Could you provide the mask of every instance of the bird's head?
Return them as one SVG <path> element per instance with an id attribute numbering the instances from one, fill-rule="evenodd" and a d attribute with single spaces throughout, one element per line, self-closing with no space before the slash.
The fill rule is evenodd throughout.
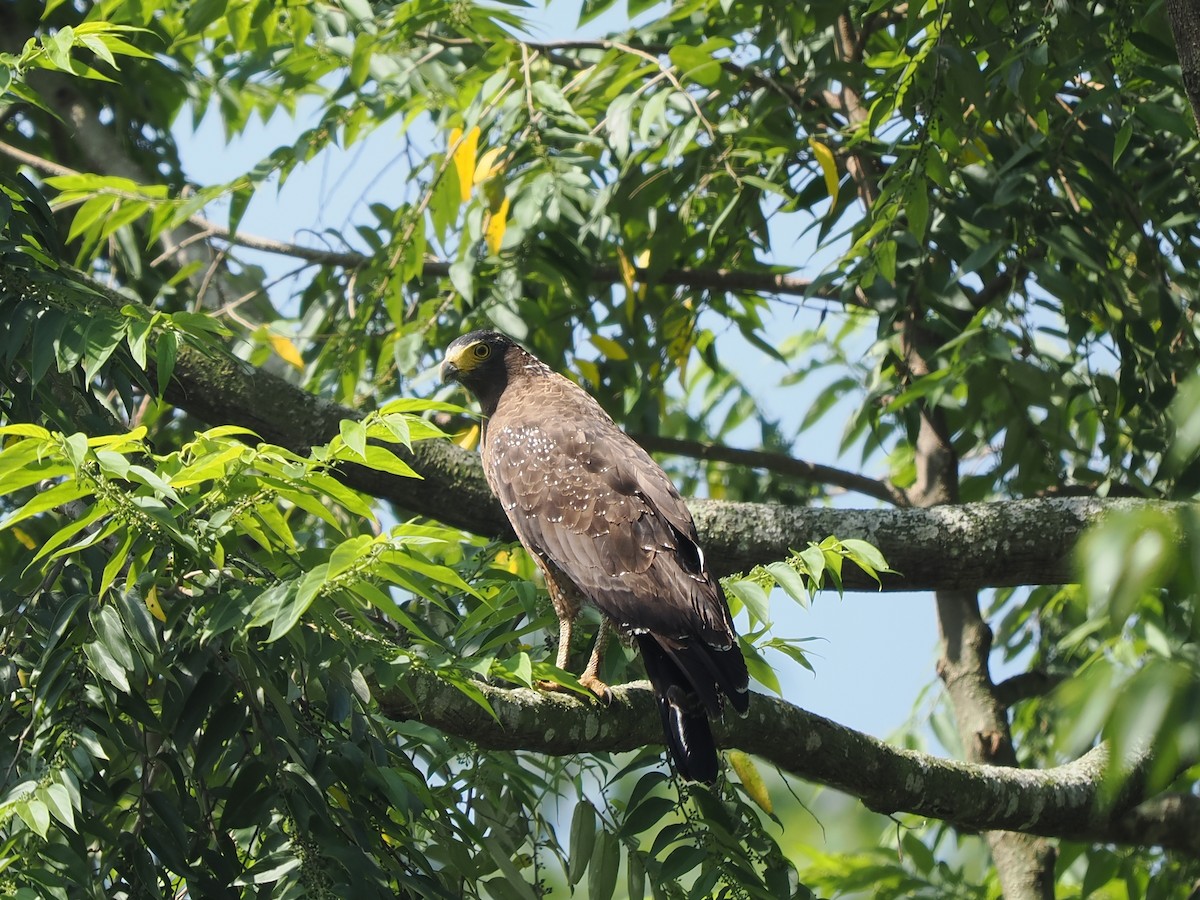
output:
<path id="1" fill-rule="evenodd" d="M 447 348 L 439 370 L 443 382 L 456 381 L 477 397 L 489 415 L 508 380 L 508 366 L 506 358 L 513 349 L 520 352 L 520 348 L 510 338 L 498 332 L 482 330 L 471 332 L 455 339 Z"/>

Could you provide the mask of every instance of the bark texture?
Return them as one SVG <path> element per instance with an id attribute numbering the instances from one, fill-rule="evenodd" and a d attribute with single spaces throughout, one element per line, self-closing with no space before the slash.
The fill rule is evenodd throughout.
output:
<path id="1" fill-rule="evenodd" d="M 977 589 L 943 588 L 935 592 L 940 651 L 937 669 L 948 698 L 967 760 L 981 764 L 1018 767 L 1007 714 L 990 674 L 991 630 L 980 614 Z M 1047 841 L 1009 830 L 989 829 L 985 835 L 1006 900 L 1053 900 L 1055 851 Z M 957 502 L 959 483 L 958 459 L 942 409 L 922 404 L 915 448 L 916 484 L 909 495 L 916 506 L 936 508 Z M 930 374 L 926 353 L 936 350 L 938 340 L 923 329 L 920 311 L 915 301 L 908 317 L 900 327 L 903 368 L 911 379 Z"/>
<path id="2" fill-rule="evenodd" d="M 1166 6 L 1181 66 L 1182 81 L 1199 131 L 1200 129 L 1200 0 L 1167 0 Z"/>
<path id="3" fill-rule="evenodd" d="M 1071 555 L 1081 534 L 1107 514 L 1150 506 L 1171 511 L 1183 505 L 1157 501 L 1073 497 L 952 505 L 906 509 L 860 509 L 800 508 L 771 504 L 694 501 L 690 504 L 711 567 L 720 575 L 746 571 L 754 565 L 774 561 L 830 535 L 867 540 L 881 550 L 896 574 L 883 574 L 880 585 L 851 566 L 844 571 L 846 588 L 895 591 L 979 589 L 985 587 L 1068 583 L 1075 579 Z M 235 424 L 251 429 L 264 440 L 304 453 L 337 435 L 340 420 L 361 418 L 362 412 L 321 399 L 272 374 L 230 357 L 215 357 L 186 346 L 181 348 L 166 399 L 208 425 Z M 427 441 L 399 453 L 423 478 L 405 478 L 361 467 L 347 467 L 340 475 L 348 485 L 395 504 L 402 512 L 431 517 L 482 536 L 513 539 L 507 519 L 485 482 L 478 455 L 445 441 Z"/>
<path id="4" fill-rule="evenodd" d="M 1031 843 L 1030 834 L 1096 842 L 1159 846 L 1200 857 L 1200 798 L 1184 794 L 1143 798 L 1140 778 L 1132 777 L 1125 791 L 1107 804 L 1101 789 L 1110 755 L 1103 744 L 1066 765 L 1040 771 L 948 760 L 890 745 L 773 697 L 754 693 L 745 719 L 728 712 L 712 724 L 720 747 L 743 750 L 806 780 L 824 784 L 861 799 L 867 807 L 882 813 L 906 812 L 943 820 L 971 832 L 1003 829 L 1014 838 L 1005 845 L 1016 850 Z M 490 704 L 495 716 L 432 672 L 413 669 L 393 688 L 376 695 L 380 710 L 391 719 L 419 721 L 489 749 L 527 750 L 557 755 L 626 751 L 662 743 L 663 736 L 648 682 L 614 686 L 614 700 L 608 707 L 574 695 L 474 683 Z"/>

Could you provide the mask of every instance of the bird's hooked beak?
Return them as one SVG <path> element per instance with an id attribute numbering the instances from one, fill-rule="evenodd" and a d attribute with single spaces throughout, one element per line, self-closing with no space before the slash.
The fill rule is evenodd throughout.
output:
<path id="1" fill-rule="evenodd" d="M 462 373 L 464 368 L 463 363 L 466 348 L 452 345 L 448 349 L 440 367 L 440 376 L 443 384 L 451 382 L 460 382 Z M 469 361 L 466 368 L 470 368 Z"/>

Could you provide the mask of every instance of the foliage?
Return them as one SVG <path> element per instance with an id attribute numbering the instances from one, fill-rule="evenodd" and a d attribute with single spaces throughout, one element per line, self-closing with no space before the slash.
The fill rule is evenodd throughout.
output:
<path id="1" fill-rule="evenodd" d="M 950 500 L 1081 494 L 1193 499 L 1199 484 L 1195 372 L 1200 366 L 1192 306 L 1199 287 L 1196 143 L 1160 5 L 694 0 L 624 7 L 635 24 L 601 39 L 520 40 L 525 4 L 91 0 L 0 7 L 0 355 L 0 679 L 1 683 L 0 880 L 20 896 L 109 896 L 187 890 L 198 896 L 531 896 L 555 888 L 634 895 L 806 896 L 804 884 L 835 895 L 873 886 L 897 896 L 980 896 L 959 839 L 937 824 L 906 823 L 900 860 L 857 848 L 802 857 L 780 792 L 744 757 L 716 792 L 669 783 L 652 753 L 568 760 L 479 749 L 419 724 L 385 721 L 371 697 L 421 671 L 481 704 L 476 682 L 578 684 L 544 661 L 553 618 L 531 585 L 528 560 L 350 490 L 338 478 L 351 465 L 408 478 L 407 447 L 457 420 L 426 380 L 439 348 L 470 326 L 493 323 L 584 383 L 628 430 L 676 440 L 860 460 L 881 494 L 919 503 L 931 470 L 921 431 L 936 421 L 956 464 Z M 1062 686 L 1013 706 L 1012 732 L 1022 764 L 1043 767 L 1107 738 L 1120 758 L 1152 741 L 1151 784 L 1194 793 L 1198 753 L 1195 513 L 1169 508 L 1118 519 L 1083 544 L 1082 585 L 999 592 L 990 613 L 1000 658 L 1049 672 Z M 299 266 L 288 282 L 242 254 L 248 210 L 330 151 L 400 131 L 407 181 L 379 189 L 353 224 L 318 235 L 327 249 L 273 243 Z M 311 453 L 270 445 L 223 421 L 197 421 L 165 400 L 181 352 L 272 368 L 303 389 L 362 411 Z M 774 651 L 807 666 L 802 644 L 773 634 L 770 595 L 775 587 L 801 604 L 848 559 L 878 574 L 889 570 L 868 545 L 830 539 L 728 583 L 756 680 L 778 690 Z M 665 460 L 686 490 L 724 499 L 807 504 L 862 485 L 843 470 L 803 480 L 766 466 L 734 467 L 695 453 Z M 179 156 L 187 124 L 215 114 L 231 139 L 303 108 L 313 115 L 256 165 L 221 184 L 194 185 Z M 1083 896 L 1183 883 L 1197 873 L 1157 852 L 1062 844 L 1059 887 Z M 617 14 L 613 0 L 585 0 L 580 18 L 594 28 Z M 638 670 L 616 652 L 605 675 L 618 681 Z"/>

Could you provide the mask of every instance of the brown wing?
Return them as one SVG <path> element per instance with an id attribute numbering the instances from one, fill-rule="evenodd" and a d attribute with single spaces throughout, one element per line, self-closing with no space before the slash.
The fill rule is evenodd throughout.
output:
<path id="1" fill-rule="evenodd" d="M 487 426 L 483 450 L 485 472 L 523 544 L 566 576 L 584 597 L 625 630 L 653 634 L 685 670 L 698 665 L 697 680 L 704 671 L 730 696 L 745 691 L 745 670 L 721 587 L 705 566 L 689 511 L 667 476 L 642 448 L 625 435 L 590 396 L 559 375 L 542 375 L 510 384 Z M 716 698 L 700 689 L 707 705 Z"/>

